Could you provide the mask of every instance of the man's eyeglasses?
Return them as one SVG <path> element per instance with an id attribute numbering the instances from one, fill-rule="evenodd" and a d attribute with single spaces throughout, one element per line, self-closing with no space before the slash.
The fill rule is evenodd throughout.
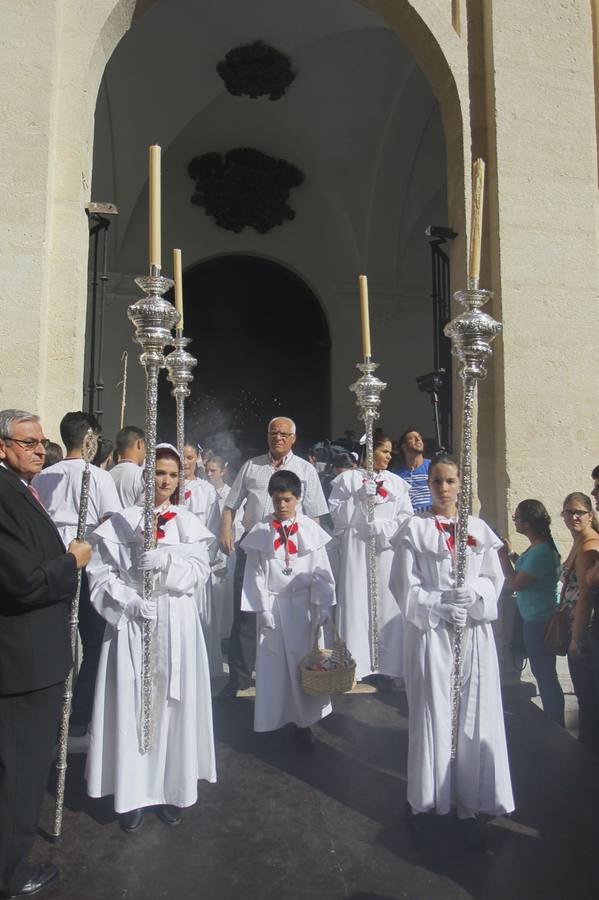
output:
<path id="1" fill-rule="evenodd" d="M 28 452 L 31 452 L 40 446 L 46 451 L 51 441 L 45 438 L 40 440 L 31 438 L 29 439 L 17 439 L 12 437 L 4 439 L 6 442 L 10 441 L 16 443 Z"/>
<path id="2" fill-rule="evenodd" d="M 512 517 L 511 516 L 513 522 L 523 521 L 522 520 L 522 519 L 519 515 L 515 514 L 513 514 Z"/>
<path id="3" fill-rule="evenodd" d="M 562 517 L 569 516 L 576 519 L 580 519 L 587 514 L 590 515 L 590 511 L 584 510 L 564 509 L 562 512 Z"/>
<path id="4" fill-rule="evenodd" d="M 280 437 L 286 439 L 292 436 L 293 433 L 280 431 L 269 431 L 268 433 L 269 437 Z"/>

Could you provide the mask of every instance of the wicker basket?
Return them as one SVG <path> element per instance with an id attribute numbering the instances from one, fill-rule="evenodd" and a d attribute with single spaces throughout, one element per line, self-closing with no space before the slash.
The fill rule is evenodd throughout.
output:
<path id="1" fill-rule="evenodd" d="M 310 696 L 329 695 L 351 691 L 355 683 L 355 676 L 356 664 L 345 644 L 340 637 L 333 622 L 329 619 L 334 631 L 334 642 L 333 649 L 322 649 L 318 647 L 318 628 L 315 629 L 313 648 L 311 653 L 304 657 L 300 664 L 300 677 L 302 690 Z M 340 663 L 336 668 L 328 670 L 316 670 L 308 667 L 316 658 L 334 658 Z"/>

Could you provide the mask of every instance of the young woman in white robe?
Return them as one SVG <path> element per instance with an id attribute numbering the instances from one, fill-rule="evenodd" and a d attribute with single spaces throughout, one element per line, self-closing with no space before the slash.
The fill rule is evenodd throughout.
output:
<path id="1" fill-rule="evenodd" d="M 220 517 L 221 513 L 216 490 L 210 482 L 197 476 L 197 470 L 201 460 L 197 447 L 187 442 L 184 447 L 184 456 L 183 461 L 185 482 L 184 499 L 185 505 L 213 535 L 213 541 L 210 547 L 210 561 L 213 568 L 220 565 L 220 553 L 218 549 L 217 539 L 220 526 Z M 223 672 L 223 662 L 220 632 L 220 621 L 212 591 L 212 579 L 209 578 L 198 597 L 200 615 L 206 643 L 211 677 L 221 676 Z"/>
<path id="2" fill-rule="evenodd" d="M 302 659 L 312 650 L 316 630 L 326 620 L 335 601 L 334 582 L 326 550 L 329 535 L 312 519 L 295 513 L 302 489 L 301 481 L 295 473 L 282 469 L 271 477 L 268 488 L 275 512 L 253 527 L 240 544 L 247 555 L 241 602 L 241 610 L 258 613 L 254 730 L 258 732 L 274 731 L 291 722 L 296 726 L 296 739 L 301 748 L 309 751 L 315 745 L 310 726 L 331 713 L 332 707 L 329 696 L 310 696 L 302 692 L 299 667 Z"/>
<path id="3" fill-rule="evenodd" d="M 417 836 L 424 837 L 425 820 L 418 815 L 432 810 L 443 816 L 454 806 L 466 840 L 473 845 L 482 840 L 476 813 L 495 815 L 510 813 L 514 807 L 505 736 L 498 662 L 491 622 L 496 619 L 503 577 L 497 551 L 503 544 L 481 519 L 469 516 L 466 586 L 455 590 L 455 538 L 457 503 L 460 485 L 458 464 L 448 455 L 434 459 L 429 469 L 429 483 L 433 500 L 432 511 L 407 521 L 394 540 L 395 552 L 390 584 L 405 617 L 405 644 L 404 671 L 409 707 L 409 730 L 407 808 L 408 821 Z M 456 760 L 451 761 L 451 675 L 453 666 L 452 639 L 454 625 L 465 625 L 464 650 Z"/>
<path id="4" fill-rule="evenodd" d="M 94 552 L 88 571 L 92 604 L 107 622 L 97 677 L 86 774 L 89 795 L 96 798 L 114 793 L 114 805 L 125 831 L 134 831 L 142 824 L 144 807 L 159 806 L 159 815 L 168 824 L 178 824 L 182 808 L 196 803 L 198 779 L 214 782 L 216 778 L 209 669 L 203 633 L 198 613 L 197 596 L 210 576 L 209 549 L 211 535 L 189 511 L 170 502 L 179 478 L 179 459 L 174 447 L 157 449 L 156 480 L 156 549 L 143 553 L 143 509 L 135 506 L 113 516 L 91 535 Z M 154 623 L 153 640 L 153 744 L 149 753 L 140 754 L 140 721 L 142 625 L 147 618 Z M 155 573 L 155 590 L 151 601 L 144 602 L 142 594 L 143 572 L 149 569 Z"/>
<path id="5" fill-rule="evenodd" d="M 409 488 L 401 478 L 387 471 L 392 455 L 392 442 L 386 436 L 376 436 L 374 446 L 374 467 L 376 475 L 376 486 L 369 483 L 364 469 L 357 468 L 343 472 L 333 480 L 329 504 L 336 535 L 340 541 L 337 593 L 337 626 L 340 634 L 356 661 L 356 679 L 362 679 L 373 674 L 400 678 L 403 674 L 403 622 L 399 607 L 389 588 L 389 578 L 393 556 L 391 541 L 400 526 L 413 512 L 409 497 Z M 369 612 L 367 578 L 367 552 L 368 538 L 367 505 L 369 492 L 375 492 L 375 520 L 373 525 L 376 536 L 378 588 L 379 666 L 376 672 L 372 672 L 369 638 Z M 386 687 L 386 679 L 377 679 L 381 688 Z"/>

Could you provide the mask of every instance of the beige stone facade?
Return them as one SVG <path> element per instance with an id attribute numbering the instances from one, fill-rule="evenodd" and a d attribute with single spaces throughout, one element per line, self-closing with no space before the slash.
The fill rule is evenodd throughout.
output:
<path id="1" fill-rule="evenodd" d="M 484 514 L 502 530 L 509 526 L 508 513 L 521 497 L 538 496 L 557 514 L 563 493 L 589 487 L 590 468 L 599 461 L 599 418 L 596 414 L 595 346 L 599 323 L 597 296 L 597 149 L 594 30 L 594 4 L 577 0 L 365 0 L 361 2 L 397 33 L 427 78 L 438 101 L 446 137 L 448 222 L 460 236 L 451 247 L 454 288 L 464 286 L 471 158 L 482 155 L 487 161 L 486 233 L 482 279 L 496 293 L 492 313 L 503 322 L 503 336 L 496 341 L 490 376 L 481 393 L 478 450 L 479 495 Z M 3 49 L 0 59 L 0 88 L 3 114 L 2 149 L 1 259 L 4 286 L 0 338 L 3 363 L 0 404 L 38 410 L 52 434 L 64 410 L 81 407 L 87 287 L 88 230 L 83 208 L 90 198 L 95 110 L 101 77 L 114 49 L 136 19 L 154 4 L 149 0 L 4 0 L 0 12 Z"/>

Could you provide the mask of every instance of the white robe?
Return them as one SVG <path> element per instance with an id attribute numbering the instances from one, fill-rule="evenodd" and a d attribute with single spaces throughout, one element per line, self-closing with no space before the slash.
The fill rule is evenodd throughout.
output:
<path id="1" fill-rule="evenodd" d="M 325 547 L 329 537 L 314 521 L 302 515 L 296 517 L 299 528 L 293 538 L 299 553 L 290 555 L 292 575 L 282 574 L 286 565 L 284 546 L 274 549 L 274 541 L 277 535 L 272 526 L 272 516 L 257 524 L 240 543 L 247 555 L 241 603 L 241 610 L 253 612 L 270 611 L 274 616 L 275 628 L 262 633 L 258 627 L 257 639 L 254 729 L 258 732 L 273 731 L 290 722 L 305 728 L 331 713 L 332 707 L 329 696 L 309 696 L 301 690 L 299 663 L 313 648 L 315 628 L 311 621 L 311 605 L 329 608 L 335 603 L 334 582 Z"/>
<path id="2" fill-rule="evenodd" d="M 233 595 L 234 589 L 234 576 L 236 561 L 236 551 L 227 556 L 219 551 L 212 566 L 213 572 L 211 581 L 212 589 L 212 607 L 221 640 L 229 637 L 233 623 L 234 605 Z M 233 526 L 233 532 L 235 544 L 240 540 L 243 534 L 241 509 L 234 517 Z M 230 488 L 229 484 L 224 484 L 222 488 L 216 490 L 221 517 Z"/>
<path id="3" fill-rule="evenodd" d="M 210 559 L 212 566 L 217 561 L 219 552 L 217 542 L 220 525 L 220 511 L 217 494 L 214 487 L 208 482 L 200 478 L 185 482 L 185 506 L 208 530 L 214 536 L 210 548 Z M 217 677 L 223 674 L 223 660 L 221 647 L 220 620 L 215 607 L 211 579 L 208 579 L 198 596 L 199 610 L 205 638 L 211 677 Z"/>
<path id="4" fill-rule="evenodd" d="M 143 510 L 136 506 L 112 517 L 92 535 L 94 551 L 88 570 L 92 603 L 107 623 L 97 676 L 86 773 L 88 792 L 93 798 L 113 794 L 116 813 L 147 806 L 165 804 L 183 807 L 196 803 L 198 778 L 214 782 L 216 777 L 209 670 L 203 633 L 198 613 L 197 596 L 210 574 L 208 547 L 210 535 L 197 519 L 182 507 L 169 507 L 177 516 L 164 525 L 164 537 L 157 542 L 160 549 L 169 554 L 168 571 L 156 575 L 157 620 L 153 634 L 154 733 L 152 750 L 143 756 L 139 751 L 140 687 L 142 620 L 132 616 L 130 603 L 141 593 L 141 575 L 136 564 L 143 549 L 141 529 Z"/>
<path id="5" fill-rule="evenodd" d="M 451 717 L 452 627 L 436 615 L 430 606 L 440 601 L 442 592 L 453 587 L 451 556 L 444 535 L 437 528 L 432 513 L 407 522 L 394 539 L 395 553 L 391 576 L 391 586 L 406 618 L 404 671 L 409 707 L 408 802 L 417 813 L 432 810 L 445 815 L 456 801 L 470 811 L 496 815 L 511 812 L 514 808 L 504 726 L 498 662 L 491 622 L 498 618 L 497 602 L 504 581 L 497 553 L 501 543 L 487 525 L 479 518 L 469 517 L 469 533 L 477 544 L 467 548 L 466 586 L 476 591 L 477 601 L 470 609 L 465 634 L 463 677 L 456 761 L 451 761 Z"/>
<path id="6" fill-rule="evenodd" d="M 329 503 L 331 515 L 339 542 L 339 570 L 337 592 L 337 628 L 356 662 L 356 678 L 361 679 L 372 673 L 369 639 L 369 615 L 367 573 L 367 545 L 368 541 L 367 502 L 362 491 L 367 474 L 361 469 L 353 469 L 342 473 L 333 480 Z M 378 673 L 394 677 L 401 677 L 403 673 L 403 621 L 398 605 L 388 586 L 393 554 L 390 542 L 400 526 L 413 512 L 406 483 L 393 473 L 382 471 L 375 474 L 388 496 L 376 495 L 375 518 L 378 588 L 379 662 Z"/>

